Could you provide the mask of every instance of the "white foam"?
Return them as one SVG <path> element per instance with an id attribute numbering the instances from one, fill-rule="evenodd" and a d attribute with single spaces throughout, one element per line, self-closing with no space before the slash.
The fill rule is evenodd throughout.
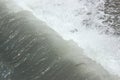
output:
<path id="1" fill-rule="evenodd" d="M 104 34 L 100 34 L 100 32 L 105 31 L 103 30 L 106 29 L 113 30 L 110 28 L 106 28 L 102 29 L 98 28 L 94 28 L 98 26 L 103 26 L 102 21 L 103 20 L 99 20 L 99 16 L 100 17 L 104 14 L 103 12 L 99 12 L 98 9 L 99 8 L 103 7 L 104 1 L 105 0 L 21 0 L 16 0 L 18 4 L 24 8 L 24 9 L 31 10 L 34 12 L 37 17 L 46 22 L 49 26 L 55 30 L 65 39 L 70 40 L 68 39 L 72 39 L 82 48 L 83 48 L 85 53 L 84 54 L 99 63 L 107 70 L 112 74 L 116 74 L 120 76 L 120 54 L 119 54 L 120 52 L 119 37 Z M 88 24 L 88 28 L 86 28 L 86 23 Z M 76 31 L 77 28 L 78 30 L 78 32 L 74 32 Z M 97 7 L 100 6 L 102 7 Z M 86 15 L 89 14 L 91 15 Z"/>

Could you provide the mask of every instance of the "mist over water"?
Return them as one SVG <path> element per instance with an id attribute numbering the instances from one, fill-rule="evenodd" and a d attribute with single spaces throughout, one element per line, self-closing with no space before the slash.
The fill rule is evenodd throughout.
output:
<path id="1" fill-rule="evenodd" d="M 120 44 L 120 39 L 119 34 L 118 36 L 119 31 L 117 28 L 111 27 L 109 21 L 106 21 L 109 16 L 111 16 L 104 11 L 106 8 L 105 3 L 106 5 L 106 1 L 104 0 L 21 0 L 15 0 L 17 4 L 23 8 L 23 9 L 32 11 L 37 18 L 39 18 L 47 23 L 50 27 L 56 31 L 66 40 L 72 40 L 76 42 L 84 51 L 84 55 L 85 55 L 96 61 L 96 62 L 100 64 L 108 71 L 112 74 L 120 76 L 120 52 L 120 47 L 119 42 Z"/>

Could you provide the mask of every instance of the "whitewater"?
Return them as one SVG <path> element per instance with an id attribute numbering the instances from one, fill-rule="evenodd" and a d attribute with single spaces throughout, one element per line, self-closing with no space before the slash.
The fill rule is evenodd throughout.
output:
<path id="1" fill-rule="evenodd" d="M 49 26 L 57 32 L 66 40 L 72 40 L 78 44 L 80 48 L 81 48 L 85 51 L 84 52 L 83 54 L 88 57 L 100 64 L 109 72 L 114 75 L 116 75 L 120 76 L 120 44 L 120 37 L 116 35 L 111 34 L 115 32 L 115 30 L 114 29 L 108 26 L 105 26 L 108 24 L 103 24 L 103 19 L 100 19 L 106 14 L 102 11 L 104 8 L 104 6 L 105 0 L 14 0 L 16 3 L 18 5 L 24 9 L 24 10 L 28 10 L 32 12 L 36 17 L 43 21 L 47 23 L 48 27 Z M 109 31 L 111 33 L 106 33 L 105 31 Z M 78 56 L 80 55 L 75 55 Z"/>

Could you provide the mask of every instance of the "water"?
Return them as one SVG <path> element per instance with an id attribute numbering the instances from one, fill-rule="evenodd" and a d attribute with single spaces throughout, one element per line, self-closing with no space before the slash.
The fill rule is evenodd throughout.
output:
<path id="1" fill-rule="evenodd" d="M 84 79 L 93 80 L 117 80 L 110 78 L 116 75 L 120 75 L 119 66 L 120 68 L 119 61 L 119 26 L 115 26 L 114 28 L 112 24 L 118 24 L 118 20 L 119 14 L 116 14 L 120 10 L 115 9 L 117 12 L 113 11 L 115 15 L 107 9 L 109 11 L 106 11 L 106 8 L 111 8 L 111 3 L 117 4 L 114 1 L 110 3 L 102 0 L 78 0 L 80 1 L 74 0 L 68 0 L 64 1 L 58 0 L 43 0 L 45 1 L 37 0 L 32 1 L 26 0 L 21 1 L 19 0 L 15 0 L 15 2 L 4 0 L 8 2 L 2 4 L 1 1 L 0 2 L 0 11 L 1 9 L 0 16 L 0 36 L 1 34 L 0 41 L 0 64 L 1 62 L 0 68 L 1 74 L 0 79 L 13 80 L 40 80 L 38 79 L 47 80 L 59 80 L 63 79 L 68 80 L 81 80 L 79 79 L 86 80 Z M 109 19 L 110 16 L 112 16 L 112 21 L 111 23 L 111 18 Z M 48 26 L 46 26 L 44 22 L 46 22 Z M 40 21 L 35 18 L 37 18 L 43 21 Z M 34 15 L 34 16 L 30 13 L 31 11 Z M 56 32 L 60 33 L 58 36 Z M 71 41 L 72 39 L 76 44 Z M 110 72 L 113 75 L 109 75 Z M 62 38 L 59 36 L 61 34 Z M 90 57 L 88 58 L 84 56 Z M 64 38 L 65 40 L 61 39 Z M 7 4 L 7 6 L 4 5 Z"/>
<path id="2" fill-rule="evenodd" d="M 112 16 L 110 13 L 111 7 L 107 6 L 107 2 L 110 5 L 114 5 L 116 1 L 112 1 L 112 3 L 109 3 L 110 0 L 107 1 L 103 0 L 33 0 L 35 1 L 31 0 L 15 0 L 17 4 L 21 6 L 24 10 L 25 9 L 32 11 L 34 14 L 36 16 L 47 23 L 50 27 L 58 32 L 63 38 L 67 40 L 71 40 L 71 39 L 77 43 L 80 47 L 84 49 L 84 55 L 85 55 L 96 61 L 96 62 L 100 64 L 108 71 L 112 74 L 118 75 L 120 76 L 120 52 L 120 47 L 119 42 L 120 44 L 119 29 L 119 25 L 118 28 L 110 26 L 113 25 L 111 24 L 115 25 L 114 21 L 112 21 L 110 24 L 109 18 L 110 16 L 114 17 L 111 19 L 115 19 L 115 15 L 113 14 Z M 116 9 L 118 13 L 120 8 L 116 5 L 118 9 Z M 118 19 L 116 22 L 119 20 L 120 20 L 119 14 L 117 15 Z M 110 9 L 110 10 L 106 11 L 106 9 Z M 119 4 L 119 0 L 118 1 L 117 3 Z M 120 24 L 118 23 L 120 22 L 116 23 L 116 24 Z"/>

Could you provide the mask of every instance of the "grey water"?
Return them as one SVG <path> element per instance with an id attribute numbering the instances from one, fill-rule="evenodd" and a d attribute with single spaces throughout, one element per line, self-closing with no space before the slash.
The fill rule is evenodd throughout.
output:
<path id="1" fill-rule="evenodd" d="M 119 80 L 119 77 L 115 75 L 110 74 L 103 66 L 90 58 L 84 55 L 83 56 L 84 50 L 77 45 L 74 41 L 70 40 L 64 40 L 56 31 L 51 28 L 44 22 L 38 19 L 32 12 L 27 10 L 23 10 L 18 6 L 11 1 L 5 0 L 0 0 L 0 80 Z M 118 35 L 119 31 L 118 32 L 114 34 Z M 15 8 L 11 8 L 13 7 L 13 4 Z"/>

